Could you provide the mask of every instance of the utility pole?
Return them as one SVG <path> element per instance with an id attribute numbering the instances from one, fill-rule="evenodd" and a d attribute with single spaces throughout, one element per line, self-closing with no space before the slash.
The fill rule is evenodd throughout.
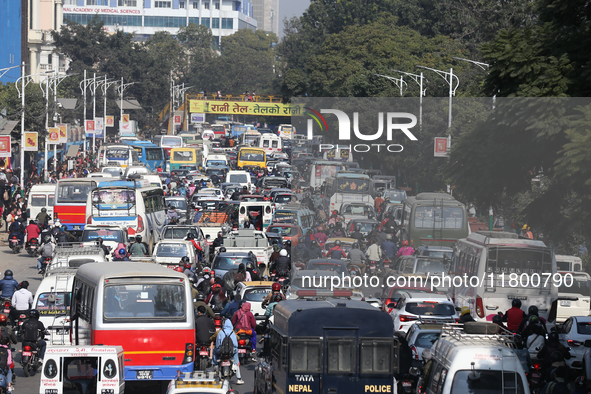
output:
<path id="1" fill-rule="evenodd" d="M 435 72 L 443 78 L 449 85 L 449 109 L 448 124 L 448 128 L 451 128 L 452 116 L 452 98 L 455 94 L 456 89 L 459 85 L 459 78 L 453 74 L 453 70 L 451 67 L 449 72 L 447 72 L 427 67 L 418 65 L 416 67 L 429 70 Z M 455 82 L 455 87 L 453 86 Z"/>
<path id="2" fill-rule="evenodd" d="M 116 81 L 109 82 L 107 81 L 107 77 L 105 74 L 104 81 L 102 87 L 104 103 L 103 114 L 103 144 L 106 143 L 106 126 L 107 106 L 107 89 L 112 85 L 118 82 Z"/>

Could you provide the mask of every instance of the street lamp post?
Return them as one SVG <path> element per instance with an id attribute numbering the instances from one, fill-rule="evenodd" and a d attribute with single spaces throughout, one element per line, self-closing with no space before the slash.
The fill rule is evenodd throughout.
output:
<path id="1" fill-rule="evenodd" d="M 118 82 L 116 81 L 107 82 L 107 76 L 105 75 L 103 84 L 102 85 L 103 97 L 104 101 L 103 116 L 103 144 L 106 143 L 106 120 L 107 112 L 106 114 L 107 108 L 106 109 L 107 104 L 107 89 L 112 85 Z"/>
<path id="2" fill-rule="evenodd" d="M 423 88 L 424 85 L 423 80 L 428 81 L 427 79 L 423 77 L 423 73 L 421 71 L 420 75 L 410 73 L 392 69 L 391 71 L 397 72 L 401 74 L 409 76 L 412 79 L 419 85 L 420 91 L 420 109 L 419 124 L 422 129 L 422 106 L 423 98 L 426 92 L 426 88 Z"/>
<path id="3" fill-rule="evenodd" d="M 374 74 L 375 76 L 379 76 L 387 79 L 395 83 L 398 88 L 399 86 L 400 92 L 400 96 L 403 96 L 403 90 L 403 86 L 407 87 L 407 83 L 404 81 L 402 75 L 399 79 L 384 75 L 380 74 Z M 405 91 L 406 89 L 406 88 L 404 89 Z"/>
<path id="4" fill-rule="evenodd" d="M 417 65 L 416 67 L 428 70 L 435 72 L 443 78 L 449 85 L 449 111 L 448 124 L 448 128 L 451 128 L 452 116 L 452 98 L 455 94 L 456 89 L 459 85 L 459 78 L 453 74 L 453 70 L 451 67 L 449 72 L 447 72 L 423 66 Z M 455 80 L 455 88 L 454 85 L 454 78 Z"/>
<path id="5" fill-rule="evenodd" d="M 123 82 L 123 77 L 121 77 L 121 82 L 119 88 L 118 86 L 118 90 L 120 95 L 120 121 L 122 121 L 123 117 L 123 93 L 126 88 L 136 83 L 137 82 L 132 82 L 125 84 Z"/>
<path id="6" fill-rule="evenodd" d="M 172 90 L 173 88 L 173 115 L 174 113 L 176 101 L 181 102 L 181 101 L 184 97 L 184 93 L 188 90 L 192 88 L 192 86 L 186 87 L 184 87 L 184 83 L 181 85 L 173 85 Z M 187 124 L 186 120 L 185 119 L 185 124 Z M 183 102 L 185 101 L 184 99 Z M 173 125 L 174 127 L 174 122 Z"/>
<path id="7" fill-rule="evenodd" d="M 464 61 L 477 65 L 477 66 L 486 71 L 490 68 L 490 64 L 485 63 L 472 60 L 458 57 L 453 57 L 453 59 Z M 493 97 L 493 104 L 492 108 L 494 111 L 496 99 L 496 94 L 494 94 Z"/>

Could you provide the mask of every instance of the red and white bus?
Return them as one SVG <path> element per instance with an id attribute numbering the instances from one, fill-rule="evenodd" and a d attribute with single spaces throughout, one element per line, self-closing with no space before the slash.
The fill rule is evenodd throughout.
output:
<path id="1" fill-rule="evenodd" d="M 70 178 L 68 179 L 62 179 L 58 181 L 56 188 L 54 211 L 54 220 L 59 219 L 62 225 L 66 226 L 68 231 L 74 231 L 78 232 L 83 230 L 86 222 L 86 212 L 87 198 L 91 191 L 98 186 L 95 178 Z"/>
<path id="2" fill-rule="evenodd" d="M 210 128 L 213 132 L 216 138 L 224 137 L 227 135 L 226 130 L 226 126 L 222 124 L 212 124 Z"/>
<path id="3" fill-rule="evenodd" d="M 184 146 L 183 141 L 181 136 L 169 135 L 166 135 L 162 136 L 159 142 L 159 146 L 164 149 L 165 149 L 168 154 L 169 156 L 171 151 L 174 148 L 179 148 Z"/>
<path id="4" fill-rule="evenodd" d="M 74 279 L 73 301 L 70 313 L 72 344 L 77 346 L 92 345 L 122 346 L 125 354 L 125 381 L 152 380 L 173 380 L 178 372 L 193 372 L 195 342 L 194 317 L 190 283 L 185 275 L 157 264 L 129 262 L 124 264 L 102 263 L 90 263 L 82 265 L 78 270 Z"/>

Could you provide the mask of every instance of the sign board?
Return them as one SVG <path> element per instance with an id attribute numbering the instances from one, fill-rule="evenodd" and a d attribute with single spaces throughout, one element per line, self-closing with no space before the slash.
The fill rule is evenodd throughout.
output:
<path id="1" fill-rule="evenodd" d="M 87 135 L 91 135 L 95 133 L 95 121 L 93 120 L 86 120 L 85 123 L 85 131 Z"/>
<path id="2" fill-rule="evenodd" d="M 104 122 L 102 117 L 98 117 L 94 119 L 95 121 L 95 129 L 97 133 L 102 132 L 104 129 Z"/>
<path id="3" fill-rule="evenodd" d="M 119 131 L 121 135 L 128 134 L 126 135 L 133 134 L 133 130 L 132 126 L 130 122 L 121 122 L 120 120 L 119 125 Z"/>
<path id="4" fill-rule="evenodd" d="M 121 121 L 124 123 L 129 123 L 130 120 L 129 115 L 130 114 L 123 114 L 122 117 Z"/>
<path id="5" fill-rule="evenodd" d="M 11 136 L 7 135 L 4 135 L 0 136 L 0 157 L 11 157 Z"/>
<path id="6" fill-rule="evenodd" d="M 59 130 L 59 143 L 67 143 L 67 139 L 69 132 L 69 124 L 57 124 L 56 126 Z"/>
<path id="7" fill-rule="evenodd" d="M 189 100 L 190 113 L 230 114 L 247 115 L 280 116 L 287 116 L 304 114 L 305 108 L 299 105 L 293 106 L 289 104 L 256 102 L 234 102 L 205 100 Z"/>
<path id="8" fill-rule="evenodd" d="M 38 133 L 36 132 L 25 132 L 24 135 L 24 151 L 38 151 Z"/>
<path id="9" fill-rule="evenodd" d="M 448 138 L 446 137 L 435 137 L 434 142 L 434 156 L 437 157 L 449 157 L 450 142 Z"/>
<path id="10" fill-rule="evenodd" d="M 172 123 L 176 126 L 177 125 L 181 125 L 182 123 L 182 116 L 180 115 L 174 115 L 174 123 Z"/>
<path id="11" fill-rule="evenodd" d="M 106 127 L 114 127 L 114 116 L 106 116 Z"/>
<path id="12" fill-rule="evenodd" d="M 48 128 L 48 143 L 51 144 L 58 144 L 60 143 L 59 138 L 60 129 L 56 127 L 53 128 Z"/>
<path id="13" fill-rule="evenodd" d="M 191 123 L 204 123 L 205 121 L 205 114 L 203 113 L 192 113 L 191 116 Z"/>

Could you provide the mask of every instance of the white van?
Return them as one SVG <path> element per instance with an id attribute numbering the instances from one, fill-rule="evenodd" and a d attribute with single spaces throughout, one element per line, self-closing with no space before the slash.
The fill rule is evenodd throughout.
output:
<path id="1" fill-rule="evenodd" d="M 559 255 L 555 255 L 556 263 L 558 271 L 571 272 L 582 272 L 582 262 L 581 258 L 577 256 Z"/>
<path id="2" fill-rule="evenodd" d="M 63 269 L 52 274 L 44 278 L 39 285 L 34 298 L 34 308 L 38 310 L 40 315 L 39 319 L 49 331 L 47 343 L 48 347 L 62 345 L 70 345 L 70 323 L 66 319 L 70 313 L 71 297 L 76 269 Z"/>
<path id="3" fill-rule="evenodd" d="M 491 323 L 468 323 L 464 324 L 444 324 L 440 337 L 431 348 L 433 358 L 425 364 L 421 378 L 418 385 L 424 388 L 424 394 L 460 394 L 472 392 L 482 392 L 529 393 L 528 381 L 518 357 L 512 349 L 514 345 L 513 334 L 505 330 L 497 334 L 476 334 L 476 332 L 498 332 L 498 328 Z"/>
<path id="4" fill-rule="evenodd" d="M 155 186 L 161 188 L 163 187 L 162 182 L 158 174 L 142 174 L 140 178 L 145 179 L 149 181 L 151 186 Z"/>
<path id="5" fill-rule="evenodd" d="M 47 183 L 49 184 L 40 184 L 32 186 L 28 196 L 28 202 L 27 217 L 34 220 L 41 211 L 42 208 L 46 208 L 50 218 L 53 218 L 53 213 L 54 199 L 56 188 L 56 184 Z"/>
<path id="6" fill-rule="evenodd" d="M 275 211 L 272 202 L 268 201 L 260 202 L 262 201 L 245 202 L 241 201 L 239 207 L 239 225 L 242 226 L 245 221 L 248 220 L 255 226 L 257 230 L 262 231 L 270 225 Z M 262 226 L 258 227 L 259 222 L 262 214 Z"/>
<path id="7" fill-rule="evenodd" d="M 253 146 L 264 149 L 267 155 L 276 152 L 282 152 L 282 139 L 277 135 L 269 133 L 263 133 L 253 144 Z"/>
<path id="8" fill-rule="evenodd" d="M 585 272 L 565 272 L 559 271 L 558 273 L 562 275 L 562 281 L 563 285 L 559 287 L 558 294 L 557 312 L 556 323 L 562 323 L 572 316 L 587 316 L 590 314 L 591 300 L 591 276 Z"/>
<path id="9" fill-rule="evenodd" d="M 208 168 L 212 167 L 229 166 L 228 159 L 226 155 L 217 155 L 212 154 L 208 155 L 205 161 L 205 167 Z"/>
<path id="10" fill-rule="evenodd" d="M 256 191 L 256 185 L 252 181 L 250 173 L 246 171 L 236 170 L 234 171 L 230 171 L 227 173 L 225 183 L 239 183 L 241 187 L 246 186 L 252 194 Z"/>

